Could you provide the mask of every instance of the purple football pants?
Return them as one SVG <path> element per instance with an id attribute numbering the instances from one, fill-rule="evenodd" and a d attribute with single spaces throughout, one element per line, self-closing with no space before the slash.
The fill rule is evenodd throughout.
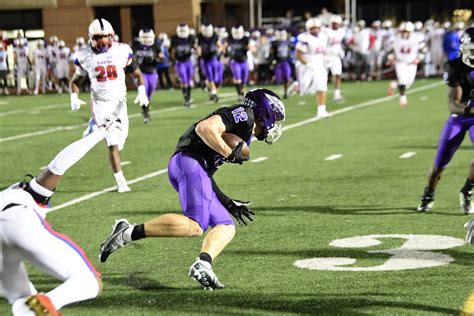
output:
<path id="1" fill-rule="evenodd" d="M 435 166 L 441 169 L 445 168 L 451 160 L 455 153 L 462 143 L 467 132 L 469 132 L 472 144 L 474 145 L 474 117 L 456 116 L 450 116 L 448 120 L 445 124 L 442 131 L 440 136 L 437 154 L 435 160 Z"/>
<path id="2" fill-rule="evenodd" d="M 240 61 L 231 60 L 230 64 L 230 68 L 234 79 L 236 80 L 240 80 L 242 84 L 243 83 L 246 84 L 248 80 L 249 72 L 249 67 L 247 61 L 239 62 Z"/>
<path id="3" fill-rule="evenodd" d="M 221 82 L 220 81 L 220 69 L 219 65 L 220 63 L 217 58 L 218 57 L 214 57 L 208 61 L 204 60 L 202 62 L 202 68 L 207 81 L 217 83 Z"/>
<path id="4" fill-rule="evenodd" d="M 179 198 L 183 213 L 187 217 L 197 222 L 205 232 L 209 226 L 213 227 L 217 225 L 234 225 L 234 222 L 228 212 L 218 199 L 213 189 L 210 177 L 197 160 L 180 152 L 170 158 L 168 166 L 168 171 L 170 183 L 179 194 Z"/>
<path id="5" fill-rule="evenodd" d="M 186 86 L 192 86 L 193 78 L 193 66 L 191 60 L 187 60 L 189 61 L 177 61 L 175 68 L 176 71 L 179 77 L 182 84 Z"/>
<path id="6" fill-rule="evenodd" d="M 278 62 L 275 67 L 274 71 L 275 77 L 275 81 L 278 85 L 285 82 L 289 82 L 291 77 L 291 67 L 289 62 L 288 61 L 284 61 L 282 62 Z"/>
<path id="7" fill-rule="evenodd" d="M 148 98 L 148 99 L 151 103 L 151 99 L 152 95 L 156 89 L 158 80 L 158 75 L 155 73 L 142 73 L 143 75 L 144 80 L 145 84 L 146 94 Z"/>

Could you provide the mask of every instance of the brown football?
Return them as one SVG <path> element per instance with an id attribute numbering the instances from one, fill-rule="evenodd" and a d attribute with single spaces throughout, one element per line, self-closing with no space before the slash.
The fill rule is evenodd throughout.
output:
<path id="1" fill-rule="evenodd" d="M 230 148 L 234 149 L 239 143 L 243 141 L 240 137 L 234 134 L 223 132 L 221 136 L 224 141 Z M 244 146 L 243 146 L 241 151 L 243 156 L 246 157 L 250 158 L 250 152 L 249 147 L 248 147 L 246 142 L 244 140 Z"/>

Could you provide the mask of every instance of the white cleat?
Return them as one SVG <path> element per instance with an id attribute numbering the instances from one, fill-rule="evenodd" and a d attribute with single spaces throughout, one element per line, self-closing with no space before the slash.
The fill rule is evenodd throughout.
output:
<path id="1" fill-rule="evenodd" d="M 341 96 L 337 96 L 339 97 L 334 97 L 332 101 L 335 103 L 343 102 L 344 100 L 345 99 Z"/>
<path id="2" fill-rule="evenodd" d="M 466 243 L 473 245 L 474 243 L 474 219 L 472 219 L 463 225 L 465 226 L 463 227 L 467 228 L 467 231 L 465 239 Z"/>
<path id="3" fill-rule="evenodd" d="M 330 114 L 325 110 L 318 110 L 317 115 L 316 117 L 319 118 L 329 118 L 330 116 Z"/>
<path id="4" fill-rule="evenodd" d="M 189 276 L 201 284 L 204 288 L 206 290 L 222 289 L 226 287 L 221 283 L 215 273 L 213 272 L 211 264 L 209 262 L 201 260 L 198 258 L 191 266 L 189 270 Z"/>
<path id="5" fill-rule="evenodd" d="M 408 102 L 407 97 L 406 95 L 402 95 L 402 97 L 401 95 L 399 99 L 400 105 L 401 107 L 405 107 L 408 106 Z"/>
<path id="6" fill-rule="evenodd" d="M 118 193 L 122 193 L 131 192 L 131 190 L 127 184 L 128 183 L 119 183 L 121 184 L 117 184 L 117 191 Z"/>

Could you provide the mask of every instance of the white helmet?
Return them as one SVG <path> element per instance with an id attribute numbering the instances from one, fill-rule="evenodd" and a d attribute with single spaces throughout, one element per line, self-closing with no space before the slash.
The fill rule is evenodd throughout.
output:
<path id="1" fill-rule="evenodd" d="M 155 34 L 153 30 L 145 28 L 146 29 L 142 29 L 139 31 L 138 40 L 140 43 L 141 44 L 145 46 L 152 46 L 155 42 Z"/>
<path id="2" fill-rule="evenodd" d="M 339 15 L 332 15 L 330 19 L 330 23 L 332 24 L 336 24 L 341 25 L 342 23 L 342 17 Z"/>
<path id="3" fill-rule="evenodd" d="M 376 20 L 372 22 L 371 26 L 374 28 L 380 28 L 381 26 L 382 25 L 380 20 Z"/>
<path id="4" fill-rule="evenodd" d="M 80 46 L 84 45 L 85 44 L 85 40 L 84 37 L 77 37 L 76 40 L 76 44 Z"/>
<path id="5" fill-rule="evenodd" d="M 286 30 L 276 30 L 275 32 L 275 36 L 276 40 L 281 41 L 286 41 L 288 39 L 288 35 Z"/>
<path id="6" fill-rule="evenodd" d="M 382 24 L 382 27 L 385 28 L 391 28 L 392 26 L 392 21 L 388 19 L 386 20 L 384 20 Z"/>
<path id="7" fill-rule="evenodd" d="M 414 29 L 418 32 L 422 30 L 423 26 L 423 22 L 419 21 L 415 21 L 417 22 L 414 22 Z"/>
<path id="8" fill-rule="evenodd" d="M 451 26 L 451 22 L 449 21 L 445 21 L 447 22 L 444 22 L 442 26 L 444 27 L 442 28 L 449 29 Z"/>
<path id="9" fill-rule="evenodd" d="M 361 19 L 362 20 L 358 20 L 356 24 L 357 24 L 358 27 L 362 29 L 363 28 L 367 25 L 366 24 L 365 20 Z"/>
<path id="10" fill-rule="evenodd" d="M 406 22 L 402 22 L 399 26 L 399 31 L 413 32 L 414 30 L 414 24 L 412 22 L 408 21 Z"/>
<path id="11" fill-rule="evenodd" d="M 207 38 L 211 38 L 214 34 L 214 28 L 212 24 L 204 24 L 202 25 L 201 26 L 201 32 L 203 36 Z"/>
<path id="12" fill-rule="evenodd" d="M 458 21 L 460 22 L 456 22 L 454 28 L 457 30 L 463 30 L 465 26 L 465 23 L 462 21 Z"/>
<path id="13" fill-rule="evenodd" d="M 245 33 L 244 28 L 242 25 L 240 25 L 232 27 L 231 32 L 233 40 L 234 39 L 239 40 L 243 38 Z"/>
<path id="14" fill-rule="evenodd" d="M 190 29 L 188 25 L 183 23 L 184 24 L 179 24 L 176 29 L 176 33 L 179 38 L 185 38 L 189 37 L 190 33 Z"/>
<path id="15" fill-rule="evenodd" d="M 52 35 L 49 39 L 50 43 L 54 43 L 53 44 L 57 43 L 59 39 L 58 38 L 58 37 L 53 35 L 53 37 Z"/>
<path id="16" fill-rule="evenodd" d="M 322 25 L 321 20 L 320 20 L 317 18 L 310 18 L 306 21 L 305 26 L 306 30 L 309 31 L 310 31 L 311 28 L 319 27 L 319 29 Z"/>
<path id="17" fill-rule="evenodd" d="M 41 49 L 44 48 L 45 44 L 44 40 L 40 39 L 37 41 L 37 47 Z M 1 46 L 2 46 L 4 45 L 0 45 Z"/>
<path id="18" fill-rule="evenodd" d="M 261 35 L 260 31 L 256 30 L 254 30 L 254 32 L 253 30 L 251 34 L 252 38 L 254 38 L 256 39 L 260 38 Z"/>
<path id="19" fill-rule="evenodd" d="M 58 46 L 61 48 L 66 46 L 65 43 L 65 41 L 64 40 L 60 40 L 58 43 Z"/>
<path id="20" fill-rule="evenodd" d="M 91 47 L 101 53 L 106 52 L 111 46 L 113 42 L 113 38 L 115 34 L 114 30 L 111 24 L 107 20 L 100 18 L 92 21 L 92 22 L 89 26 L 88 30 L 89 40 Z"/>

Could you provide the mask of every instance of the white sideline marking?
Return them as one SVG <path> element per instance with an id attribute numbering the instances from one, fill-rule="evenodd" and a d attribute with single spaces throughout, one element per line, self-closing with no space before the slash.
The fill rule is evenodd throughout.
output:
<path id="1" fill-rule="evenodd" d="M 24 109 L 13 110 L 1 113 L 0 112 L 0 117 L 11 115 L 15 114 L 22 113 L 33 110 L 39 110 L 37 111 L 51 109 L 60 108 L 64 107 L 65 109 L 68 104 L 67 103 L 63 103 L 61 104 L 56 104 L 39 107 Z M 0 104 L 4 104 L 2 103 L 0 103 Z"/>
<path id="2" fill-rule="evenodd" d="M 116 190 L 115 186 L 99 191 L 97 191 L 72 200 L 56 206 L 47 210 L 47 212 L 51 212 L 88 200 L 105 193 L 110 192 Z M 365 107 L 381 102 L 392 99 L 396 98 L 398 96 L 391 96 L 373 100 L 349 107 L 329 113 L 333 116 L 338 114 Z M 167 169 L 162 169 L 127 182 L 128 184 L 132 184 L 143 181 L 148 179 L 162 174 L 167 173 Z M 284 127 L 283 130 L 287 130 L 301 126 L 320 120 L 321 118 L 314 117 L 314 118 L 309 119 Z M 440 81 L 442 82 L 435 83 L 414 89 L 407 93 L 414 93 L 432 88 L 444 84 L 444 82 Z"/>
<path id="3" fill-rule="evenodd" d="M 250 161 L 250 162 L 254 163 L 258 163 L 264 161 L 268 159 L 268 157 L 259 157 L 257 158 L 256 158 Z"/>
<path id="4" fill-rule="evenodd" d="M 60 131 L 77 129 L 80 128 L 85 128 L 88 124 L 87 122 L 82 124 L 64 126 L 60 126 L 40 131 L 22 134 L 1 138 L 0 139 L 0 143 L 31 137 L 43 135 Z M 152 111 L 150 112 L 152 115 L 160 113 L 170 112 L 180 110 L 186 110 L 185 106 L 178 106 L 174 107 Z M 195 107 L 200 106 L 213 104 L 214 101 L 207 101 L 196 104 Z M 129 118 L 141 117 L 141 113 L 135 113 L 130 115 L 129 114 Z M 223 101 L 228 98 L 222 98 L 221 101 Z"/>
<path id="5" fill-rule="evenodd" d="M 339 159 L 344 155 L 340 154 L 334 154 L 332 155 L 331 155 L 325 158 L 324 160 L 327 161 L 331 161 Z"/>
<path id="6" fill-rule="evenodd" d="M 87 194 L 80 197 L 58 205 L 47 210 L 47 213 L 54 211 L 73 205 L 93 198 L 100 195 L 110 192 L 114 191 L 118 188 L 116 186 L 112 186 L 105 189 Z M 166 169 L 162 169 L 134 179 L 126 182 L 130 185 L 158 176 L 162 174 L 167 173 L 167 167 Z"/>
<path id="7" fill-rule="evenodd" d="M 131 161 L 123 161 L 122 163 L 121 161 L 121 166 L 123 166 L 131 164 Z"/>
<path id="8" fill-rule="evenodd" d="M 306 104 L 306 101 L 300 101 L 299 100 L 298 105 L 302 106 Z"/>
<path id="9" fill-rule="evenodd" d="M 407 159 L 412 157 L 416 155 L 416 152 L 407 152 L 403 154 L 398 158 L 403 159 Z"/>

